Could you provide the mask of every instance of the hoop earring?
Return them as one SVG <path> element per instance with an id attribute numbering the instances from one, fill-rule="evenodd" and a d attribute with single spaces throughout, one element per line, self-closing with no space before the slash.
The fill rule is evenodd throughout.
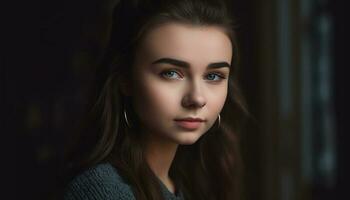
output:
<path id="1" fill-rule="evenodd" d="M 125 108 L 123 112 L 124 114 L 124 118 L 128 127 L 130 128 L 131 127 L 127 117 L 127 116 Z"/>
<path id="2" fill-rule="evenodd" d="M 221 121 L 221 117 L 219 113 L 218 118 L 218 128 L 220 128 Z"/>

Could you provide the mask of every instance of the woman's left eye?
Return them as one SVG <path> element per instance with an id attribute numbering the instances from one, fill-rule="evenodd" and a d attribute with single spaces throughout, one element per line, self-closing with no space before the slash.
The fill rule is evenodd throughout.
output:
<path id="1" fill-rule="evenodd" d="M 224 79 L 225 79 L 225 77 L 219 74 L 215 73 L 211 73 L 207 75 L 206 74 L 206 78 L 209 80 L 214 81 L 218 81 Z"/>

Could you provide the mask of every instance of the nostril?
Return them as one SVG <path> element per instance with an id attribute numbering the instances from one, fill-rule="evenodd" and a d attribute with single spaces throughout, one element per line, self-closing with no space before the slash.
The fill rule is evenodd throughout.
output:
<path id="1" fill-rule="evenodd" d="M 182 101 L 182 105 L 185 107 L 197 108 L 201 108 L 205 106 L 207 102 L 204 96 L 200 90 L 199 87 L 193 87 L 195 88 L 191 88 L 191 90 L 183 97 Z"/>
<path id="2" fill-rule="evenodd" d="M 205 106 L 206 104 L 206 102 L 205 101 L 187 100 L 189 101 L 184 100 L 182 104 L 184 107 L 199 108 L 201 108 Z"/>

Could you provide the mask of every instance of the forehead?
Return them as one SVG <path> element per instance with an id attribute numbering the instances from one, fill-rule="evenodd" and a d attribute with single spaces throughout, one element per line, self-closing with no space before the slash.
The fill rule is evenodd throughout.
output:
<path id="1" fill-rule="evenodd" d="M 142 60 L 153 59 L 157 59 L 161 57 L 171 57 L 187 61 L 192 64 L 205 64 L 218 61 L 225 61 L 231 64 L 232 52 L 232 44 L 230 39 L 222 28 L 215 26 L 198 26 L 175 23 L 169 23 L 157 27 L 149 31 L 143 38 L 140 44 L 138 53 L 139 53 Z"/>

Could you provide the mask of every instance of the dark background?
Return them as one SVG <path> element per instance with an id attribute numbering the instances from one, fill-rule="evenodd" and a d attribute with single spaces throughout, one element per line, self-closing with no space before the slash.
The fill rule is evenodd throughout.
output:
<path id="1" fill-rule="evenodd" d="M 289 24 L 292 62 L 295 67 L 290 75 L 291 93 L 294 102 L 292 108 L 300 111 L 291 114 L 286 123 L 280 118 L 281 103 L 279 86 L 283 80 L 278 79 L 283 57 L 279 57 L 279 21 L 284 17 L 278 11 L 282 1 L 272 0 L 249 0 L 243 1 L 233 0 L 234 9 L 238 24 L 237 32 L 241 50 L 241 86 L 252 114 L 256 118 L 250 120 L 245 131 L 241 136 L 241 146 L 245 169 L 244 191 L 247 200 L 346 199 L 346 182 L 349 178 L 348 165 L 349 140 L 347 122 L 348 104 L 349 100 L 347 78 L 349 70 L 345 62 L 346 26 L 349 16 L 343 1 L 309 1 L 311 6 L 309 17 L 305 22 L 300 16 L 300 6 L 303 1 L 293 1 L 288 7 L 291 24 Z M 74 1 L 63 0 L 59 1 L 44 1 L 36 5 L 30 4 L 12 5 L 13 11 L 2 12 L 4 23 L 2 42 L 3 52 L 0 62 L 0 93 L 2 124 L 2 163 L 6 186 L 12 186 L 6 192 L 16 199 L 23 196 L 27 199 L 54 199 L 53 192 L 58 187 L 57 182 L 63 159 L 64 142 L 70 139 L 76 122 L 81 116 L 86 105 L 89 87 L 93 79 L 97 53 L 104 47 L 106 39 L 105 34 L 108 24 L 108 9 L 113 1 Z M 326 13 L 331 23 L 331 33 L 326 36 L 329 40 L 331 60 L 328 68 L 332 73 L 328 90 L 333 92 L 326 107 L 319 105 L 317 96 L 311 101 L 314 128 L 310 131 L 314 142 L 311 147 L 314 161 L 311 178 L 307 180 L 302 172 L 304 164 L 302 147 L 303 137 L 301 130 L 304 113 L 299 101 L 303 86 L 300 82 L 302 58 L 300 52 L 303 34 L 310 35 L 309 39 L 312 58 L 317 60 L 321 39 L 317 39 L 319 30 L 315 24 L 322 13 Z M 331 134 L 334 140 L 333 162 L 334 172 L 328 180 L 319 168 L 316 161 L 323 146 L 316 142 L 323 136 L 317 127 L 323 123 L 317 120 L 329 106 L 334 110 L 333 118 L 334 124 Z M 290 146 L 286 151 L 282 133 L 286 130 L 293 130 Z M 284 179 L 284 170 L 288 170 L 292 178 Z M 312 88 L 317 91 L 317 80 Z M 318 63 L 312 64 L 316 70 Z M 284 154 L 287 160 L 283 161 Z M 313 77 L 318 77 L 317 72 Z"/>

